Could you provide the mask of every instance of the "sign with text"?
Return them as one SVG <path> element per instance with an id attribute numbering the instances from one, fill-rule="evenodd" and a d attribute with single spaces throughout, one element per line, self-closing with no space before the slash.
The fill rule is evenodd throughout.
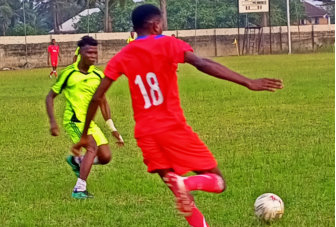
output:
<path id="1" fill-rule="evenodd" d="M 264 12 L 268 12 L 269 10 L 269 0 L 239 0 L 239 13 L 247 13 Z"/>

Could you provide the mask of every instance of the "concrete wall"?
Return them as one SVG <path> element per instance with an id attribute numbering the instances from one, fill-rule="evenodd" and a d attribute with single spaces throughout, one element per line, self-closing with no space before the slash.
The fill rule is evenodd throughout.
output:
<path id="1" fill-rule="evenodd" d="M 84 34 L 70 34 L 63 35 L 26 36 L 26 42 L 24 37 L 0 37 L 0 69 L 5 68 L 15 68 L 27 66 L 26 61 L 29 67 L 47 67 L 47 47 L 52 37 L 60 44 L 60 65 L 66 65 L 71 64 L 76 47 L 77 42 Z M 230 28 L 226 29 L 183 30 L 175 31 L 168 31 L 163 34 L 170 35 L 174 33 L 177 37 L 190 43 L 198 55 L 206 57 L 219 56 L 237 55 L 237 48 L 233 43 L 236 38 L 238 40 L 238 28 Z M 292 41 L 292 46 L 293 52 L 305 52 L 314 51 L 321 47 L 334 44 L 335 36 L 335 25 L 302 25 L 291 27 Z M 272 32 L 270 41 L 270 31 L 268 27 L 262 29 L 262 38 L 259 51 L 255 48 L 250 47 L 248 52 L 248 46 L 243 47 L 244 33 L 244 28 L 239 29 L 239 45 L 240 53 L 249 54 L 257 54 L 284 53 L 288 52 L 287 37 L 287 27 L 272 27 L 271 32 Z M 123 47 L 126 43 L 129 33 L 95 33 L 90 35 L 99 41 L 99 50 L 98 63 L 101 64 L 105 63 Z M 253 40 L 252 36 L 249 41 Z"/>

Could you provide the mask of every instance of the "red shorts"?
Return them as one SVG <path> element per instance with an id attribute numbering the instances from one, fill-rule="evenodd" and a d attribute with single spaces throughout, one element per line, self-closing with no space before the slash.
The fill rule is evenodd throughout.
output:
<path id="1" fill-rule="evenodd" d="M 152 135 L 142 137 L 137 139 L 137 144 L 141 149 L 143 154 L 144 162 L 148 167 L 147 172 L 154 172 L 160 169 L 173 169 L 177 174 L 182 175 L 190 171 L 197 171 L 208 170 L 216 167 L 217 163 L 213 156 L 207 147 L 199 138 L 197 134 L 192 131 L 191 127 L 187 126 Z"/>
<path id="2" fill-rule="evenodd" d="M 58 63 L 58 59 L 56 58 L 51 58 L 51 64 L 53 67 L 57 67 Z"/>

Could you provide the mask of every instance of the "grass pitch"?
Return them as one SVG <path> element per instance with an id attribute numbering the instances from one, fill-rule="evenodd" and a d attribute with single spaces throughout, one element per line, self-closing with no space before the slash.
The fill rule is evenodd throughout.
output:
<path id="1" fill-rule="evenodd" d="M 283 79 L 286 88 L 275 93 L 263 92 L 253 92 L 234 84 L 204 75 L 190 66 L 184 65 L 179 66 L 179 86 L 182 105 L 188 122 L 213 152 L 227 181 L 228 189 L 220 195 L 201 192 L 194 193 L 197 205 L 204 214 L 210 226 L 263 226 L 254 216 L 253 203 L 261 193 L 272 192 L 279 195 L 285 203 L 285 215 L 275 226 L 335 226 L 335 185 L 334 111 L 335 107 L 335 60 L 333 52 L 324 54 L 235 57 L 216 58 L 215 60 L 249 77 L 274 77 Z M 88 188 L 95 196 L 93 200 L 77 201 L 70 197 L 76 178 L 65 161 L 71 146 L 70 140 L 63 131 L 58 138 L 51 137 L 45 107 L 45 98 L 53 82 L 48 77 L 49 68 L 35 70 L 0 72 L 0 124 L 0 226 L 151 226 L 180 227 L 187 226 L 187 222 L 174 210 L 173 196 L 157 176 L 146 173 L 141 154 L 133 137 L 133 123 L 130 97 L 125 76 L 117 81 L 107 93 L 115 123 L 126 142 L 125 148 L 116 148 L 113 137 L 109 137 L 114 160 L 106 166 L 94 166 L 88 180 Z M 64 100 L 63 95 L 55 99 L 56 117 L 61 128 Z M 98 114 L 96 121 L 108 135 L 102 117 Z"/>

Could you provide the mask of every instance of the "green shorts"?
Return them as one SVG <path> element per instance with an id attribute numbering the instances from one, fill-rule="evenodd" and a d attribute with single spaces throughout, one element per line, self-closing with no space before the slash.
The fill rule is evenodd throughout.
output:
<path id="1" fill-rule="evenodd" d="M 79 142 L 84 128 L 84 123 L 80 122 L 72 122 L 70 121 L 69 123 L 65 123 L 64 126 L 65 129 L 67 134 L 71 137 L 72 141 L 75 143 Z M 90 125 L 90 127 L 88 131 L 88 135 L 92 135 L 98 147 L 99 146 L 104 144 L 108 144 L 108 140 L 107 139 L 99 127 L 92 121 Z"/>

